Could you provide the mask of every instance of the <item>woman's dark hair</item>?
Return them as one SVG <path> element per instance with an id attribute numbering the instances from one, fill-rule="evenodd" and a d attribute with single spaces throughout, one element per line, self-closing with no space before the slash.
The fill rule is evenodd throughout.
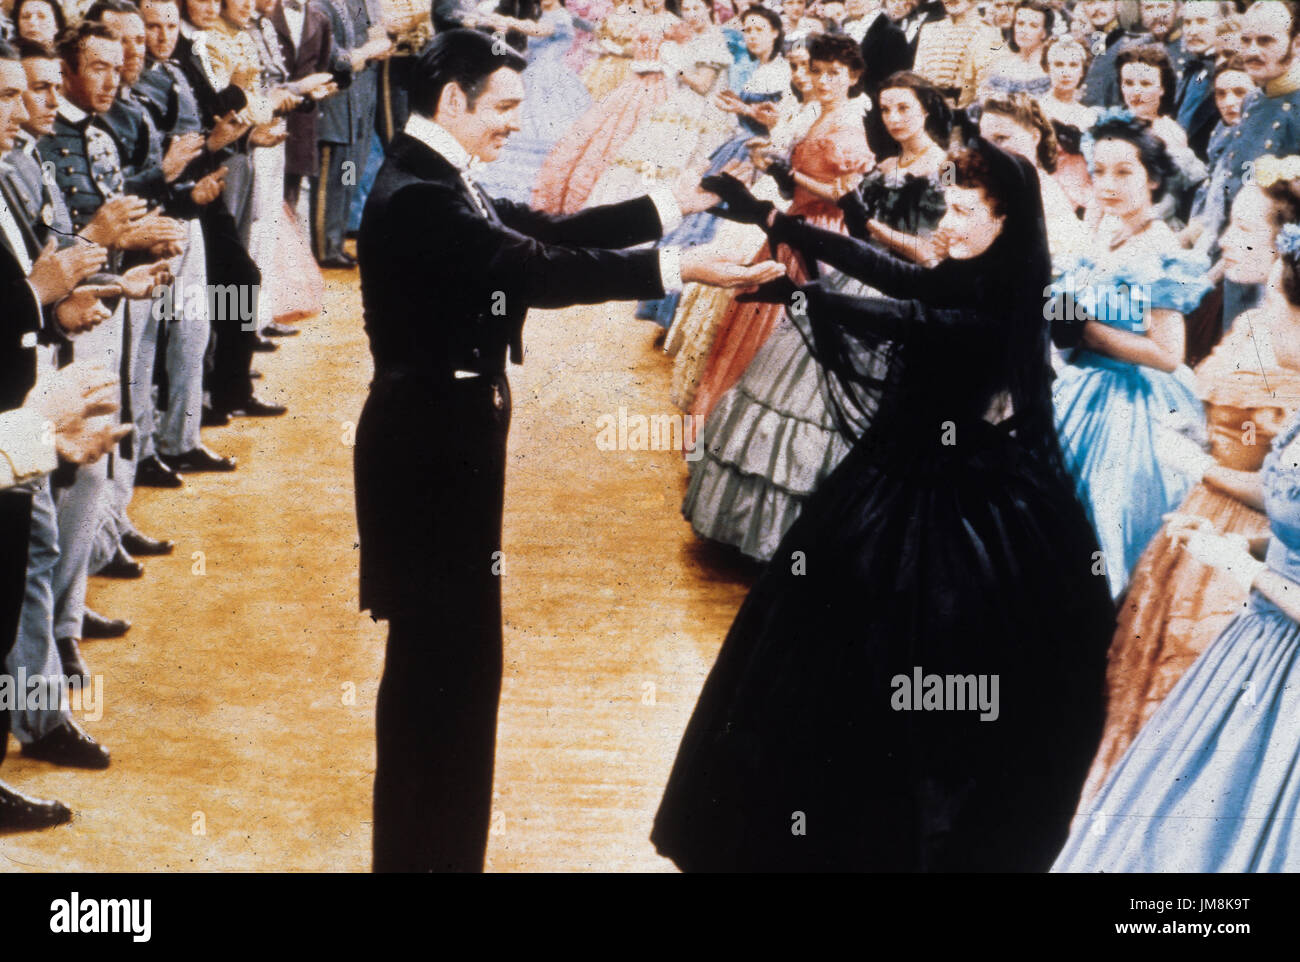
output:
<path id="1" fill-rule="evenodd" d="M 1284 225 L 1300 223 L 1300 181 L 1280 179 L 1262 190 L 1270 203 L 1269 224 L 1273 232 L 1280 231 Z M 1300 306 L 1300 255 L 1282 254 L 1282 288 L 1287 301 L 1294 306 Z"/>
<path id="2" fill-rule="evenodd" d="M 995 176 L 990 164 L 981 151 L 962 145 L 949 153 L 947 170 L 954 186 L 969 189 L 980 189 L 989 202 L 994 214 L 1000 216 L 1007 211 L 1007 198 L 1003 196 L 1002 186 Z"/>
<path id="3" fill-rule="evenodd" d="M 776 31 L 776 35 L 771 53 L 768 58 L 769 62 L 781 54 L 784 46 L 784 34 L 783 23 L 779 15 L 773 11 L 759 4 L 755 4 L 745 9 L 737 18 L 743 27 L 744 19 L 752 15 L 765 20 Z"/>
<path id="4" fill-rule="evenodd" d="M 1044 65 L 1047 45 L 1052 40 L 1056 15 L 1055 9 L 1043 0 L 1023 0 L 1017 6 L 1016 11 L 1017 15 L 1020 10 L 1027 9 L 1041 14 L 1044 19 L 1044 40 L 1041 50 Z M 1019 49 L 1014 38 L 1014 25 L 1008 43 L 1011 50 L 1018 53 Z"/>
<path id="5" fill-rule="evenodd" d="M 1021 126 L 1039 132 L 1037 155 L 1040 166 L 1050 174 L 1056 171 L 1059 146 L 1053 125 L 1046 116 L 1037 100 L 1022 92 L 1012 94 L 993 96 L 985 100 L 982 110 L 984 114 L 992 113 L 1007 117 Z"/>
<path id="6" fill-rule="evenodd" d="M 57 0 L 17 0 L 12 8 L 10 16 L 15 38 L 19 37 L 18 26 L 22 8 L 32 2 L 43 2 L 51 9 L 56 28 L 56 38 L 66 29 L 67 25 L 65 16 Z"/>
<path id="7" fill-rule="evenodd" d="M 898 71 L 888 77 L 881 85 L 875 98 L 877 107 L 867 115 L 866 120 L 869 141 L 876 150 L 879 159 L 900 153 L 901 149 L 885 129 L 879 108 L 884 92 L 893 89 L 906 89 L 912 91 L 926 116 L 925 129 L 932 139 L 940 146 L 946 148 L 951 133 L 952 121 L 952 112 L 939 89 L 924 77 L 912 71 Z"/>
<path id="8" fill-rule="evenodd" d="M 1152 202 L 1158 201 L 1164 196 L 1166 184 L 1175 173 L 1175 166 L 1164 143 L 1152 130 L 1150 122 L 1140 118 L 1123 119 L 1112 118 L 1100 122 L 1091 129 L 1090 134 L 1095 144 L 1108 140 L 1120 140 L 1133 145 L 1149 178 L 1158 184 L 1152 192 Z"/>
<path id="9" fill-rule="evenodd" d="M 408 86 L 411 110 L 429 118 L 434 116 L 441 93 L 448 83 L 455 82 L 466 94 L 469 109 L 473 110 L 491 75 L 503 67 L 522 73 L 526 65 L 525 59 L 514 50 L 496 42 L 488 34 L 466 29 L 453 29 L 436 35 L 416 58 L 409 75 Z"/>
<path id="10" fill-rule="evenodd" d="M 1155 67 L 1159 70 L 1162 87 L 1161 97 L 1158 112 L 1162 116 L 1168 116 L 1174 112 L 1177 89 L 1177 78 L 1170 57 L 1163 47 L 1153 44 L 1143 44 L 1121 50 L 1116 61 L 1116 79 L 1122 86 L 1122 75 L 1124 67 L 1130 64 L 1141 64 Z"/>
<path id="11" fill-rule="evenodd" d="M 852 74 L 859 76 L 865 71 L 865 65 L 859 45 L 846 35 L 818 33 L 808 39 L 807 47 L 811 61 L 838 63 L 845 65 Z"/>

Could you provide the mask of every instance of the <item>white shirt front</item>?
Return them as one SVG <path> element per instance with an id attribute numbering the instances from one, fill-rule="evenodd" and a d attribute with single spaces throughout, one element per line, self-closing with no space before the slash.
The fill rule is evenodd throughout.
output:
<path id="1" fill-rule="evenodd" d="M 305 20 L 305 1 L 303 6 L 295 10 L 282 3 L 282 12 L 289 30 L 290 38 L 295 50 L 300 46 Z"/>

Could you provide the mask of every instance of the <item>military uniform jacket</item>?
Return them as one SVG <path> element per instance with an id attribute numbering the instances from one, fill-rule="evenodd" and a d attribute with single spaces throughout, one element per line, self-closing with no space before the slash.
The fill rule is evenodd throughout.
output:
<path id="1" fill-rule="evenodd" d="M 1296 64 L 1285 74 L 1250 95 L 1243 106 L 1241 121 L 1230 133 L 1227 146 L 1218 163 L 1225 166 L 1220 179 L 1225 185 L 1225 199 L 1230 202 L 1240 189 L 1243 179 L 1253 168 L 1253 162 L 1263 155 L 1285 156 L 1300 153 L 1300 64 Z"/>

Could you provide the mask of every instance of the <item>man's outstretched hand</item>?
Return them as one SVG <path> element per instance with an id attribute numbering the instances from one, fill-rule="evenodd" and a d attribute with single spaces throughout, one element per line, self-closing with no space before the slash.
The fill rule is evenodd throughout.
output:
<path id="1" fill-rule="evenodd" d="M 770 260 L 748 265 L 738 254 L 702 248 L 695 248 L 681 252 L 681 273 L 683 282 L 696 282 L 722 288 L 755 287 L 785 276 L 785 265 Z"/>

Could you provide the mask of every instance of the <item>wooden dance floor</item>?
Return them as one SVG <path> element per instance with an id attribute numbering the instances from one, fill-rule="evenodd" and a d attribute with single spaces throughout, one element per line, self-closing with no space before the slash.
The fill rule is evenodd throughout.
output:
<path id="1" fill-rule="evenodd" d="M 110 770 L 87 773 L 23 759 L 13 738 L 0 776 L 22 791 L 63 800 L 75 810 L 72 823 L 52 830 L 0 837 L 0 868 L 11 871 L 369 871 L 375 698 L 382 665 L 384 628 L 357 612 L 357 558 L 350 439 L 371 376 L 355 273 L 329 272 L 325 310 L 273 354 L 256 356 L 261 396 L 290 404 L 288 416 L 203 430 L 206 445 L 241 462 L 235 475 L 193 475 L 181 491 L 138 490 L 131 515 L 143 532 L 176 540 L 174 556 L 148 560 L 141 582 L 91 580 L 90 604 L 104 615 L 129 617 L 136 624 L 124 639 L 83 644 L 90 671 L 103 677 L 102 717 L 83 724 L 114 753 Z M 506 672 L 499 728 L 493 824 L 487 867 L 493 871 L 671 871 L 647 840 L 652 820 L 688 714 L 753 573 L 700 544 L 678 511 L 687 471 L 679 452 L 598 449 L 600 417 L 668 415 L 671 360 L 651 345 L 652 325 L 632 320 L 630 303 L 605 307 L 531 313 L 526 333 L 527 363 L 511 371 L 514 408 L 506 498 L 504 591 Z"/>

